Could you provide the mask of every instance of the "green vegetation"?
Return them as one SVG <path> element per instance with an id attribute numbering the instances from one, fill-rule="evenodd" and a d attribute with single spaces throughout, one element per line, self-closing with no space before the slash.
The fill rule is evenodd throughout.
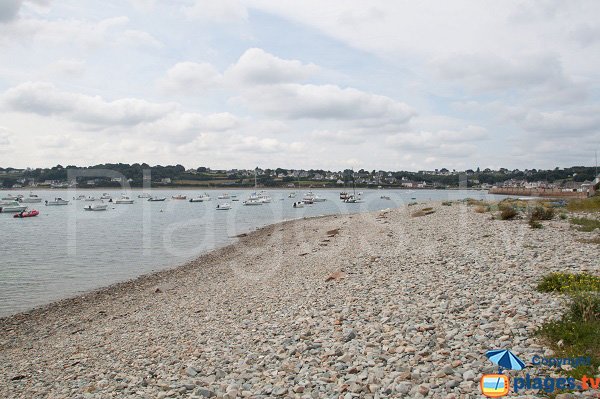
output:
<path id="1" fill-rule="evenodd" d="M 442 204 L 444 206 L 452 206 L 452 202 L 450 201 L 443 201 Z"/>
<path id="2" fill-rule="evenodd" d="M 518 213 L 516 209 L 512 207 L 502 207 L 501 210 L 500 216 L 499 216 L 501 220 L 510 220 L 514 219 L 517 215 Z"/>
<path id="3" fill-rule="evenodd" d="M 577 225 L 579 231 L 587 232 L 591 232 L 598 228 L 600 228 L 600 221 L 598 220 L 591 219 L 585 218 L 573 218 L 570 220 L 571 224 Z"/>
<path id="4" fill-rule="evenodd" d="M 575 200 L 571 201 L 567 204 L 567 208 L 569 211 L 586 212 L 600 212 L 600 194 L 592 197 L 580 200 Z"/>
<path id="5" fill-rule="evenodd" d="M 543 228 L 543 226 L 539 221 L 535 220 L 529 220 L 529 226 L 533 229 L 539 229 Z"/>
<path id="6" fill-rule="evenodd" d="M 598 237 L 597 237 L 589 239 L 578 239 L 577 241 L 581 243 L 591 244 L 595 244 L 600 245 L 600 236 Z"/>
<path id="7" fill-rule="evenodd" d="M 586 273 L 575 274 L 567 273 L 551 273 L 551 274 L 544 276 L 542 280 L 537 286 L 537 290 L 544 293 L 553 292 L 560 292 L 562 293 L 574 290 L 593 291 L 600 291 L 600 276 L 598 276 Z"/>
<path id="8" fill-rule="evenodd" d="M 537 287 L 538 291 L 549 293 L 554 292 L 564 293 L 570 296 L 570 303 L 567 311 L 560 320 L 547 322 L 536 333 L 549 344 L 559 357 L 591 356 L 592 366 L 581 366 L 567 373 L 577 379 L 584 375 L 595 375 L 600 364 L 600 276 L 583 273 L 579 274 L 563 273 L 553 273 L 544 277 Z"/>
<path id="9" fill-rule="evenodd" d="M 420 217 L 432 214 L 436 211 L 429 207 L 428 208 L 424 208 L 420 210 L 416 211 L 411 214 L 412 217 Z"/>
<path id="10" fill-rule="evenodd" d="M 560 219 L 565 220 L 566 220 L 568 216 L 567 215 L 566 213 L 562 213 L 559 215 Z"/>
<path id="11" fill-rule="evenodd" d="M 531 211 L 530 216 L 530 220 L 536 221 L 543 220 L 551 220 L 554 216 L 554 209 L 550 207 L 548 208 L 538 205 Z"/>

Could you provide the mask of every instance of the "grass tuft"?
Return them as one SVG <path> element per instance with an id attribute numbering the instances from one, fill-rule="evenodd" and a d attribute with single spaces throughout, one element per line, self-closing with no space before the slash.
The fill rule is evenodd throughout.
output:
<path id="1" fill-rule="evenodd" d="M 570 297 L 570 303 L 567 311 L 560 320 L 545 323 L 536 333 L 555 351 L 557 357 L 567 357 L 590 356 L 592 365 L 588 366 L 580 366 L 567 372 L 571 376 L 579 379 L 584 375 L 595 375 L 600 365 L 600 276 L 583 273 L 578 274 L 564 273 L 553 273 L 543 277 L 537 287 L 538 291 L 567 293 Z"/>
<path id="2" fill-rule="evenodd" d="M 510 207 L 505 207 L 501 208 L 500 219 L 503 220 L 510 220 L 514 219 L 517 215 L 518 213 L 516 209 L 512 207 L 508 206 Z"/>
<path id="3" fill-rule="evenodd" d="M 597 195 L 592 197 L 584 199 L 578 200 L 574 200 L 570 201 L 567 205 L 567 209 L 570 211 L 585 212 L 600 212 L 600 196 Z"/>
<path id="4" fill-rule="evenodd" d="M 571 224 L 577 225 L 579 231 L 587 232 L 591 232 L 598 228 L 600 229 L 600 221 L 598 220 L 591 219 L 585 218 L 573 218 L 570 220 Z"/>

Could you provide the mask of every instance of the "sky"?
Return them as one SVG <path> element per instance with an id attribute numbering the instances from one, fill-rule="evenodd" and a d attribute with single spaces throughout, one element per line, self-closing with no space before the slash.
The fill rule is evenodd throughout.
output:
<path id="1" fill-rule="evenodd" d="M 347 168 L 397 170 L 501 168 L 548 168 L 595 164 L 594 153 L 600 147 L 600 1 L 508 0 L 399 1 L 316 0 L 117 0 L 0 0 L 0 167 L 40 167 L 75 164 L 80 166 L 111 162 L 162 164 L 182 164 L 187 167 L 237 168 L 272 167 L 339 170 Z"/>

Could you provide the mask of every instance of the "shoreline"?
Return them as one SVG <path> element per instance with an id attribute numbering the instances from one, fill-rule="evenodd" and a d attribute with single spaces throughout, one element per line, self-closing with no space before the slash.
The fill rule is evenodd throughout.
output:
<path id="1" fill-rule="evenodd" d="M 205 254 L 188 263 L 0 320 L 0 369 L 4 374 L 0 395 L 6 397 L 224 397 L 376 397 L 461 397 L 478 395 L 479 376 L 497 370 L 484 356 L 486 349 L 509 347 L 528 364 L 534 354 L 551 355 L 532 335 L 541 323 L 561 317 L 564 300 L 534 291 L 535 284 L 545 273 L 562 270 L 599 272 L 593 256 L 597 248 L 576 241 L 591 234 L 572 231 L 567 221 L 557 220 L 546 222 L 543 230 L 530 230 L 525 220 L 495 221 L 463 204 L 444 206 L 437 203 L 358 214 L 334 215 L 276 223 L 251 232 L 234 243 Z M 410 215 L 425 205 L 436 212 L 419 218 Z"/>

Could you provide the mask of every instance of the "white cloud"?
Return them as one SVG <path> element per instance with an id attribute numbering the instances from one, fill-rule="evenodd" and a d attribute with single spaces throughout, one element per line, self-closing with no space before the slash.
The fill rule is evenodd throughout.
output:
<path id="1" fill-rule="evenodd" d="M 313 64 L 303 64 L 297 60 L 285 60 L 268 53 L 259 48 L 250 48 L 240 57 L 236 64 L 232 65 L 226 72 L 226 77 L 240 83 L 250 85 L 256 85 L 297 82 L 304 80 L 318 71 L 318 67 Z"/>
<path id="2" fill-rule="evenodd" d="M 90 96 L 71 92 L 61 91 L 51 84 L 42 82 L 27 82 L 6 91 L 0 98 L 0 104 L 9 110 L 46 115 L 62 116 L 74 121 L 101 128 L 114 125 L 127 126 L 158 120 L 177 109 L 177 105 L 171 103 L 157 104 L 143 100 L 131 98 L 127 98 L 111 101 L 107 101 L 98 96 Z"/>
<path id="3" fill-rule="evenodd" d="M 600 133 L 600 107 L 596 106 L 592 106 L 572 111 L 556 111 L 548 112 L 530 111 L 520 122 L 525 130 L 532 132 L 552 136 L 562 136 L 571 139 L 578 136 Z"/>
<path id="4" fill-rule="evenodd" d="M 80 76 L 84 74 L 86 65 L 85 61 L 77 59 L 61 59 L 51 64 L 48 68 L 50 73 L 54 75 L 58 75 L 62 76 L 71 77 Z"/>
<path id="5" fill-rule="evenodd" d="M 236 22 L 242 20 L 246 20 L 248 17 L 248 12 L 246 7 L 240 0 L 221 0 L 217 1 L 207 0 L 195 0 L 192 5 L 183 7 L 183 11 L 186 16 L 191 19 L 200 19 L 212 22 Z"/>
<path id="6" fill-rule="evenodd" d="M 401 124 L 408 122 L 415 114 L 414 110 L 404 103 L 396 101 L 388 97 L 368 93 L 352 88 L 343 88 L 333 85 L 324 85 L 278 84 L 280 85 L 262 86 L 247 89 L 242 92 L 242 100 L 250 109 L 279 118 L 290 119 L 313 119 L 362 120 L 368 123 L 384 124 L 388 123 Z"/>
<path id="7" fill-rule="evenodd" d="M 160 41 L 150 34 L 146 32 L 138 30 L 133 30 L 129 29 L 124 31 L 118 38 L 118 43 L 128 46 L 134 46 L 132 47 L 143 46 L 147 47 L 160 48 L 164 46 Z"/>
<path id="8" fill-rule="evenodd" d="M 215 67 L 208 63 L 181 62 L 176 64 L 167 71 L 167 76 L 159 82 L 159 86 L 164 90 L 175 93 L 197 93 L 217 85 L 221 82 L 221 75 Z"/>

